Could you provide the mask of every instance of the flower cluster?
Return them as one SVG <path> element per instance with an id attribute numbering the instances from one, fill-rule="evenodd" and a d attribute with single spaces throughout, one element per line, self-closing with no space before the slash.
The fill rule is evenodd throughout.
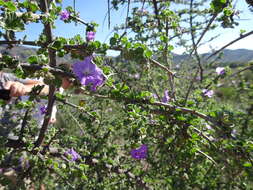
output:
<path id="1" fill-rule="evenodd" d="M 70 149 L 68 149 L 65 153 L 66 156 L 70 156 L 71 157 L 71 161 L 75 161 L 81 158 L 81 156 L 72 148 Z"/>
<path id="2" fill-rule="evenodd" d="M 92 56 L 91 56 L 84 58 L 84 61 L 78 62 L 73 65 L 73 71 L 74 73 L 77 77 L 82 85 L 91 87 L 92 92 L 93 91 L 96 91 L 97 87 L 103 85 L 105 81 L 105 77 L 102 70 L 95 65 L 97 64 L 92 63 Z"/>
<path id="3" fill-rule="evenodd" d="M 219 75 L 221 75 L 225 74 L 225 68 L 223 67 L 217 67 L 216 69 L 216 73 Z"/>
<path id="4" fill-rule="evenodd" d="M 14 169 L 18 172 L 20 172 L 24 170 L 29 168 L 30 166 L 29 160 L 23 156 L 22 155 L 19 159 L 18 163 L 20 164 L 15 168 Z"/>
<path id="5" fill-rule="evenodd" d="M 90 31 L 86 32 L 86 39 L 87 41 L 91 41 L 95 39 L 95 32 L 93 31 Z"/>
<path id="6" fill-rule="evenodd" d="M 148 151 L 147 145 L 141 145 L 141 146 L 140 148 L 131 150 L 130 155 L 131 153 L 132 158 L 139 160 L 144 159 L 147 157 L 147 149 Z"/>
<path id="7" fill-rule="evenodd" d="M 165 103 L 166 103 L 170 101 L 169 91 L 167 90 L 164 91 L 164 97 L 163 95 L 162 102 Z"/>
<path id="8" fill-rule="evenodd" d="M 70 15 L 70 13 L 66 10 L 65 10 L 61 12 L 60 15 L 60 19 L 64 21 L 69 19 Z"/>
<path id="9" fill-rule="evenodd" d="M 44 105 L 39 108 L 40 110 L 41 115 L 42 115 L 46 114 L 47 108 L 48 107 Z"/>
<path id="10" fill-rule="evenodd" d="M 203 89 L 202 91 L 203 95 L 210 98 L 214 95 L 214 91 L 213 90 Z"/>

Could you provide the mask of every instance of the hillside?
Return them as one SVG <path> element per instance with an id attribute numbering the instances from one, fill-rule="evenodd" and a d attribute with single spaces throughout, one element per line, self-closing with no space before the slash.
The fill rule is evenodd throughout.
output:
<path id="1" fill-rule="evenodd" d="M 231 49 L 225 49 L 223 52 L 223 56 L 222 54 L 221 58 L 217 59 L 217 63 L 218 62 L 228 65 L 235 63 L 243 63 L 248 62 L 253 60 L 253 50 L 243 49 L 229 50 Z M 179 63 L 185 61 L 185 60 L 189 60 L 189 56 L 188 55 L 184 55 L 174 54 L 173 60 L 175 63 Z M 205 53 L 207 54 L 201 54 L 202 58 L 207 57 L 212 54 L 208 53 Z"/>
<path id="2" fill-rule="evenodd" d="M 243 63 L 248 62 L 253 60 L 253 50 L 244 49 L 240 49 L 232 50 L 227 49 L 223 51 L 223 54 L 221 58 L 216 61 L 226 65 L 230 65 L 234 63 Z M 4 53 L 8 52 L 8 53 L 13 56 L 17 56 L 22 60 L 20 61 L 25 61 L 27 57 L 31 55 L 36 53 L 36 49 L 34 48 L 27 47 L 23 46 L 17 46 L 11 49 L 7 49 L 7 46 L 0 46 L 0 53 Z M 173 62 L 178 63 L 182 62 L 185 60 L 189 60 L 189 56 L 185 55 L 173 54 Z M 66 57 L 60 59 L 61 62 L 72 62 L 70 57 L 66 55 Z M 202 57 L 206 57 L 210 55 L 211 54 L 202 54 Z"/>

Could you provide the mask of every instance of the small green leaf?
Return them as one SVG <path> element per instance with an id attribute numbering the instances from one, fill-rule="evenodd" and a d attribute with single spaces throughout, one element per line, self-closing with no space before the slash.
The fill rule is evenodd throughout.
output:
<path id="1" fill-rule="evenodd" d="M 113 36 L 110 40 L 110 45 L 112 46 L 116 45 L 117 41 L 118 40 L 114 37 Z"/>
<path id="2" fill-rule="evenodd" d="M 28 62 L 31 64 L 37 64 L 38 62 L 38 56 L 34 55 L 33 55 L 28 58 Z"/>
<path id="3" fill-rule="evenodd" d="M 13 11 L 13 12 L 17 10 L 16 6 L 15 6 L 14 2 L 10 1 L 9 1 L 5 3 L 6 8 L 11 11 Z"/>
<path id="4" fill-rule="evenodd" d="M 245 167 L 252 167 L 252 164 L 250 162 L 246 162 L 242 165 Z"/>

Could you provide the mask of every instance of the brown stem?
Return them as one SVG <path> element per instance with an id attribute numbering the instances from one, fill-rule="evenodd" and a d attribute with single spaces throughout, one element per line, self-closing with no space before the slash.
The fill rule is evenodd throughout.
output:
<path id="1" fill-rule="evenodd" d="M 41 145 L 43 141 L 47 130 L 51 115 L 55 99 L 54 97 L 55 89 L 56 91 L 55 85 L 49 85 L 49 91 L 48 100 L 47 111 L 42 125 L 41 129 L 39 133 L 39 136 L 36 142 L 35 143 L 35 147 L 37 147 Z M 44 24 L 44 32 L 46 36 L 48 41 L 46 42 L 49 44 L 53 42 L 53 38 L 52 27 L 51 23 L 48 22 Z M 48 49 L 49 53 L 49 66 L 51 67 L 55 67 L 56 65 L 56 54 L 55 50 L 51 49 Z M 48 12 L 49 14 L 48 5 L 48 1 L 46 0 L 41 0 L 40 2 L 42 11 L 47 14 Z"/>

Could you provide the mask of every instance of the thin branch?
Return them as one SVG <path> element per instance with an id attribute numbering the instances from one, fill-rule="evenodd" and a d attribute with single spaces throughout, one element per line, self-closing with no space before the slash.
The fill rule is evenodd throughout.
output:
<path id="1" fill-rule="evenodd" d="M 49 91 L 48 100 L 47 111 L 41 128 L 39 134 L 39 136 L 36 142 L 35 143 L 35 147 L 36 147 L 40 146 L 43 141 L 47 130 L 51 115 L 55 99 L 54 95 L 55 91 L 56 90 L 55 85 L 49 85 Z M 52 43 L 53 41 L 52 24 L 49 22 L 44 24 L 44 31 L 46 36 L 48 40 L 48 44 Z M 55 67 L 56 65 L 56 51 L 51 49 L 49 49 L 49 66 L 51 67 Z M 49 12 L 48 5 L 48 1 L 46 0 L 40 0 L 40 3 L 42 11 L 46 14 L 50 13 Z"/>
<path id="2" fill-rule="evenodd" d="M 157 61 L 153 59 L 149 59 L 152 64 L 156 65 L 167 72 L 168 74 L 173 76 L 177 73 L 175 72 L 173 72 L 170 70 L 168 68 Z"/>
<path id="3" fill-rule="evenodd" d="M 157 3 L 159 3 L 155 0 L 152 0 L 152 1 L 154 8 L 155 17 L 156 17 L 158 24 L 158 28 L 160 32 L 161 30 L 161 24 L 159 16 L 159 12 Z"/>
<path id="4" fill-rule="evenodd" d="M 249 65 L 251 66 L 248 66 L 238 71 L 236 71 L 236 72 L 229 76 L 227 77 L 229 78 L 233 78 L 234 76 L 239 74 L 240 73 L 253 68 L 253 65 Z"/>
<path id="5" fill-rule="evenodd" d="M 84 132 L 83 128 L 76 118 L 73 116 L 71 112 L 67 112 L 68 115 L 71 116 L 71 117 L 75 123 L 76 123 L 80 130 L 83 136 L 84 133 L 85 135 L 85 130 Z"/>
<path id="6" fill-rule="evenodd" d="M 107 0 L 107 5 L 108 11 L 107 9 L 108 15 L 108 29 L 110 29 L 111 20 L 110 7 L 110 0 Z"/>
<path id="7" fill-rule="evenodd" d="M 194 83 L 196 80 L 197 76 L 199 72 L 199 70 L 197 70 L 194 76 L 191 81 L 190 85 L 187 91 L 184 101 L 184 106 L 185 106 L 189 97 L 191 91 L 193 87 Z"/>
<path id="8" fill-rule="evenodd" d="M 46 70 L 49 72 L 50 72 L 55 75 L 58 75 L 63 77 L 67 77 L 74 78 L 76 77 L 73 73 L 64 71 L 60 69 L 48 66 L 37 65 L 35 64 L 21 63 L 20 66 L 23 67 L 21 68 L 29 71 Z"/>
<path id="9" fill-rule="evenodd" d="M 202 33 L 200 37 L 196 43 L 196 46 L 195 46 L 190 54 L 191 56 L 192 54 L 195 50 L 202 39 L 206 33 L 209 29 L 211 25 L 217 16 L 218 14 L 215 13 L 215 15 L 214 13 L 208 24 Z"/>
<path id="10" fill-rule="evenodd" d="M 157 106 L 163 106 L 170 109 L 170 110 L 183 112 L 184 113 L 188 113 L 194 115 L 203 119 L 213 124 L 212 126 L 215 127 L 216 125 L 216 127 L 220 125 L 215 119 L 205 114 L 192 109 L 178 106 L 161 102 L 156 101 L 154 102 L 150 102 L 149 100 L 141 99 L 133 99 L 125 97 L 115 97 L 107 96 L 96 94 L 83 93 L 86 95 L 98 98 L 106 99 L 110 99 L 122 101 L 136 103 L 140 103 Z"/>
<path id="11" fill-rule="evenodd" d="M 207 140 L 214 148 L 216 148 L 218 147 L 214 144 L 213 143 L 209 137 L 207 136 L 201 131 L 195 127 L 193 126 L 191 126 L 195 132 L 196 132 L 201 136 Z"/>
<path id="12" fill-rule="evenodd" d="M 70 15 L 70 19 L 76 20 L 78 22 L 87 26 L 90 24 L 86 22 L 81 19 L 81 18 Z"/>
<path id="13" fill-rule="evenodd" d="M 21 41 L 23 40 L 10 41 L 0 40 L 0 45 L 9 44 L 10 46 L 10 44 L 25 45 L 36 46 L 40 46 L 37 42 L 33 41 Z"/>
<path id="14" fill-rule="evenodd" d="M 21 128 L 19 136 L 19 141 L 23 141 L 22 140 L 24 134 L 24 130 L 26 126 L 28 121 L 28 117 L 29 115 L 30 109 L 28 108 L 25 113 L 25 115 L 22 121 Z"/>
<path id="15" fill-rule="evenodd" d="M 197 150 L 197 152 L 201 154 L 211 161 L 214 165 L 217 165 L 216 161 L 214 161 L 214 159 L 205 153 L 200 150 Z"/>
<path id="16" fill-rule="evenodd" d="M 95 120 L 97 118 L 95 116 L 85 110 L 84 108 L 71 103 L 66 100 L 58 99 L 55 100 L 58 101 L 62 103 L 72 107 L 83 112 L 93 119 Z"/>
<path id="17" fill-rule="evenodd" d="M 207 60 L 216 55 L 229 46 L 242 39 L 248 37 L 248 36 L 253 34 L 253 31 L 251 31 L 245 34 L 239 36 L 241 37 L 239 37 L 225 45 L 223 47 L 216 51 L 206 58 L 206 60 Z"/>
<path id="18" fill-rule="evenodd" d="M 203 67 L 202 67 L 200 58 L 198 52 L 197 48 L 197 44 L 195 42 L 195 37 L 193 29 L 193 18 L 192 14 L 193 6 L 193 0 L 191 0 L 190 5 L 190 30 L 192 42 L 195 56 L 196 56 L 198 65 L 200 72 L 200 81 L 202 81 L 203 77 Z M 193 86 L 193 83 L 192 84 Z"/>

